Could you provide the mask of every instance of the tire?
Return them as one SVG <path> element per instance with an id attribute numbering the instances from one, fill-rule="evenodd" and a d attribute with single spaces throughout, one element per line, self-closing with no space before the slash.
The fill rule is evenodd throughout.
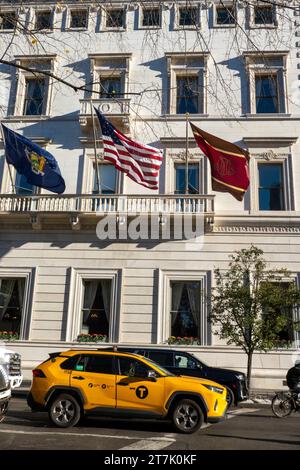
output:
<path id="1" fill-rule="evenodd" d="M 226 387 L 227 392 L 226 399 L 226 400 L 228 404 L 228 410 L 231 406 L 232 408 L 235 404 L 235 399 L 233 391 L 228 387 Z"/>
<path id="2" fill-rule="evenodd" d="M 62 428 L 66 428 L 75 426 L 81 418 L 81 409 L 79 404 L 77 400 L 72 396 L 68 394 L 61 394 L 54 399 L 51 404 L 49 410 L 49 417 L 52 423 L 56 426 Z"/>
<path id="3" fill-rule="evenodd" d="M 189 399 L 182 399 L 176 404 L 172 413 L 172 420 L 176 430 L 182 433 L 189 434 L 196 432 L 201 426 L 203 422 L 203 414 L 201 409 L 198 404 L 194 401 Z"/>
<path id="4" fill-rule="evenodd" d="M 294 407 L 293 408 L 293 403 L 291 399 L 291 394 L 288 392 L 280 392 L 274 396 L 272 400 L 271 407 L 273 412 L 276 417 L 281 418 L 286 417 L 290 415 Z"/>
<path id="5" fill-rule="evenodd" d="M 0 406 L 0 423 L 3 422 L 4 419 L 7 412 L 8 406 L 8 401 L 1 403 Z"/>

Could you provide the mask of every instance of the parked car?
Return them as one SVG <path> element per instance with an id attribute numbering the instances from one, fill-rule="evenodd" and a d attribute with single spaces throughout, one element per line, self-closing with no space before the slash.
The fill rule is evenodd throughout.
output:
<path id="1" fill-rule="evenodd" d="M 9 378 L 5 367 L 0 363 L 0 423 L 2 422 L 4 418 L 8 408 L 9 401 L 11 397 L 11 390 Z"/>
<path id="2" fill-rule="evenodd" d="M 176 375 L 199 377 L 208 379 L 218 383 L 226 387 L 228 391 L 227 398 L 228 402 L 228 406 L 235 405 L 248 398 L 247 383 L 245 374 L 239 371 L 228 369 L 212 367 L 199 360 L 196 356 L 190 353 L 171 349 L 136 347 L 124 347 L 120 346 L 117 350 L 131 352 L 141 355 L 154 361 Z"/>
<path id="3" fill-rule="evenodd" d="M 81 350 L 69 350 L 71 351 L 50 354 L 48 359 L 33 370 L 33 379 L 31 389 L 27 401 L 32 410 L 47 411 L 53 424 L 61 428 L 65 428 L 76 425 L 82 415 L 97 414 L 101 416 L 134 417 L 170 419 L 178 431 L 184 433 L 191 433 L 199 429 L 203 421 L 208 422 L 215 422 L 220 420 L 224 417 L 227 408 L 226 389 L 210 380 L 176 376 L 154 362 L 138 355 L 126 352 Z"/>
<path id="4" fill-rule="evenodd" d="M 4 345 L 0 345 L 0 364 L 2 364 L 6 371 L 10 382 L 11 389 L 17 388 L 21 385 L 23 378 L 21 370 L 21 355 L 10 349 L 7 349 Z"/>

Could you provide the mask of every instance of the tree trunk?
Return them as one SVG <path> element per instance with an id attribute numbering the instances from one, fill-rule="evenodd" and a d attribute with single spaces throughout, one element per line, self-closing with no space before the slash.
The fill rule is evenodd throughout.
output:
<path id="1" fill-rule="evenodd" d="M 253 351 L 249 351 L 247 354 L 247 386 L 249 395 L 250 395 L 251 385 L 251 381 L 252 367 L 252 363 Z"/>

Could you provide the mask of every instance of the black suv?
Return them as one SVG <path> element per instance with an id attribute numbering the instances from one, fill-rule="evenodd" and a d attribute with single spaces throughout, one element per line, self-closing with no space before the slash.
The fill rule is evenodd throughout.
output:
<path id="1" fill-rule="evenodd" d="M 228 390 L 227 398 L 228 400 L 228 406 L 235 404 L 248 398 L 248 395 L 246 381 L 246 377 L 244 373 L 235 370 L 211 367 L 201 361 L 191 353 L 183 352 L 177 350 L 139 347 L 121 347 L 116 348 L 121 351 L 132 352 L 146 357 L 150 359 L 177 375 L 182 375 L 206 378 L 225 386 Z"/>

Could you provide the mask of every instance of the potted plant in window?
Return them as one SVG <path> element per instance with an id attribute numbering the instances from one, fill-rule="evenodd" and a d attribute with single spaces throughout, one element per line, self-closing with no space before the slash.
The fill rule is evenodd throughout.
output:
<path id="1" fill-rule="evenodd" d="M 167 341 L 169 345 L 170 344 L 187 345 L 201 345 L 200 338 L 196 337 L 190 337 L 184 336 L 186 337 L 174 336 L 170 336 Z"/>
<path id="2" fill-rule="evenodd" d="M 108 336 L 105 334 L 95 334 L 97 333 L 91 334 L 86 333 L 82 333 L 77 336 L 77 341 L 80 342 L 96 342 L 94 343 L 103 342 L 107 342 L 108 340 Z"/>
<path id="3" fill-rule="evenodd" d="M 0 331 L 0 340 L 13 341 L 18 340 L 19 338 L 19 333 L 14 331 Z"/>

